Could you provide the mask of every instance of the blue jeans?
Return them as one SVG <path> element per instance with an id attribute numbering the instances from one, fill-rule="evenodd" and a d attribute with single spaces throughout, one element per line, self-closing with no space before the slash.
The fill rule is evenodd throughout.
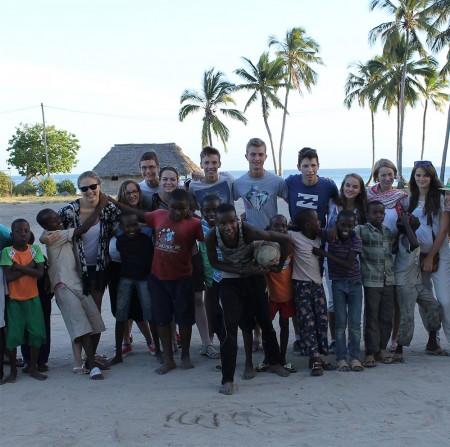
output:
<path id="1" fill-rule="evenodd" d="M 355 359 L 359 359 L 360 350 L 361 328 L 361 317 L 363 290 L 361 280 L 333 280 L 332 284 L 335 318 L 336 344 L 336 360 L 346 360 L 347 352 L 346 336 L 345 332 L 348 324 L 349 339 L 348 352 L 351 360 Z"/>
<path id="2" fill-rule="evenodd" d="M 117 296 L 116 321 L 124 321 L 128 320 L 132 295 L 134 287 L 136 288 L 141 306 L 144 320 L 150 321 L 152 320 L 151 307 L 151 299 L 149 291 L 147 279 L 142 280 L 138 280 L 121 277 L 118 285 Z"/>

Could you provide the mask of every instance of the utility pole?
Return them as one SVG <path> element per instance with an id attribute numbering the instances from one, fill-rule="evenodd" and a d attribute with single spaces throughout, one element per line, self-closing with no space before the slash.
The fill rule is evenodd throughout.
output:
<path id="1" fill-rule="evenodd" d="M 42 114 L 43 126 L 43 134 L 44 142 L 45 154 L 47 173 L 47 177 L 50 177 L 50 168 L 49 164 L 48 151 L 46 135 L 46 130 L 44 112 L 44 107 L 42 102 L 41 105 Z"/>

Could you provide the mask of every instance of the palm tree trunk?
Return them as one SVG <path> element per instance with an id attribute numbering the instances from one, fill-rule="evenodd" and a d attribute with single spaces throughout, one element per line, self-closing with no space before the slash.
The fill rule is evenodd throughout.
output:
<path id="1" fill-rule="evenodd" d="M 267 114 L 267 110 L 265 101 L 266 101 L 265 97 L 261 94 L 262 99 L 263 117 L 265 125 L 269 138 L 271 146 L 272 155 L 273 159 L 274 169 L 275 174 L 278 174 L 277 165 L 272 135 L 268 123 Z"/>
<path id="2" fill-rule="evenodd" d="M 398 188 L 404 188 L 404 181 L 402 173 L 402 156 L 403 146 L 402 142 L 403 138 L 404 118 L 405 110 L 405 104 L 404 97 L 406 77 L 406 70 L 408 50 L 409 40 L 409 29 L 406 29 L 405 48 L 404 60 L 403 62 L 401 83 L 400 100 L 401 111 L 400 118 L 399 140 L 398 151 L 398 159 L 397 168 L 399 173 L 399 177 Z"/>
<path id="3" fill-rule="evenodd" d="M 447 154 L 449 141 L 450 127 L 450 105 L 449 107 L 447 123 L 445 140 L 442 158 L 440 173 L 440 179 L 443 183 L 445 181 L 444 177 L 445 175 L 445 171 Z"/>
<path id="4" fill-rule="evenodd" d="M 208 121 L 208 134 L 209 144 L 212 148 L 213 144 L 212 140 L 211 125 L 211 121 Z"/>
<path id="5" fill-rule="evenodd" d="M 366 184 L 367 187 L 370 183 L 372 179 L 373 174 L 373 170 L 375 162 L 375 134 L 374 117 L 374 113 L 372 109 L 371 110 L 371 119 L 372 139 L 372 167 L 371 171 L 370 176 Z"/>
<path id="6" fill-rule="evenodd" d="M 425 101 L 425 102 L 423 118 L 423 128 L 422 143 L 422 147 L 421 151 L 420 160 L 423 160 L 424 154 L 425 137 L 426 123 L 426 117 L 428 104 L 428 100 Z"/>
<path id="7" fill-rule="evenodd" d="M 288 81 L 286 87 L 286 92 L 284 106 L 282 125 L 280 140 L 279 152 L 278 157 L 279 155 L 279 170 L 278 174 L 283 177 L 282 158 L 285 128 L 287 114 L 287 110 L 289 91 L 289 87 L 291 83 L 291 76 L 289 75 Z"/>

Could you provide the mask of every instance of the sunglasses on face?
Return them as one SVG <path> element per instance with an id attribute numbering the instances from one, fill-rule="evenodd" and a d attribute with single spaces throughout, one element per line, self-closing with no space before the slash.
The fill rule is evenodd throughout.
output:
<path id="1" fill-rule="evenodd" d="M 98 186 L 98 184 L 90 184 L 92 185 L 84 186 L 79 187 L 80 191 L 83 192 L 87 192 L 89 188 L 91 190 L 96 190 Z"/>
<path id="2" fill-rule="evenodd" d="M 423 166 L 433 166 L 431 161 L 421 160 L 414 162 L 414 167 Z"/>

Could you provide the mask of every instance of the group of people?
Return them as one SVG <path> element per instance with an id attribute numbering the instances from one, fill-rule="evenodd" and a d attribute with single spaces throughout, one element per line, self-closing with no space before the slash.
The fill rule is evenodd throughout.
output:
<path id="1" fill-rule="evenodd" d="M 204 174 L 182 186 L 176 167 L 160 167 L 156 152 L 143 153 L 139 167 L 144 179 L 139 183 L 129 179 L 121 184 L 116 200 L 101 193 L 101 179 L 91 170 L 80 175 L 77 183 L 82 196 L 57 212 L 46 207 L 35 216 L 43 231 L 38 240 L 47 247 L 47 260 L 33 238 L 28 221 L 17 218 L 11 225 L 11 232 L 1 227 L 1 264 L 4 274 L 0 296 L 1 375 L 3 384 L 17 380 L 17 347 L 22 345 L 23 371 L 40 380 L 46 380 L 50 321 L 45 300 L 54 294 L 71 339 L 74 358 L 74 372 L 103 380 L 103 370 L 120 363 L 132 349 L 131 326 L 135 321 L 147 343 L 149 352 L 159 360 L 158 374 L 165 374 L 176 367 L 174 353 L 181 347 L 181 368 L 194 368 L 190 354 L 192 326 L 197 324 L 204 356 L 221 360 L 217 367 L 222 373 L 220 393 L 233 394 L 238 342 L 238 327 L 242 332 L 245 354 L 244 379 L 254 379 L 256 373 L 269 370 L 285 377 L 298 370 L 287 359 L 290 319 L 295 331 L 294 353 L 309 357 L 310 376 L 323 376 L 324 370 L 361 371 L 381 363 L 404 363 L 403 347 L 411 344 L 414 328 L 414 309 L 417 301 L 428 336 L 426 351 L 429 355 L 447 356 L 438 339 L 440 327 L 450 343 L 450 254 L 448 241 L 450 218 L 449 185 L 443 187 L 430 161 L 416 161 L 411 174 L 408 193 L 393 187 L 397 172 L 394 163 L 382 158 L 373 167 L 374 186 L 366 189 L 363 179 L 356 173 L 346 175 L 339 190 L 333 180 L 318 176 L 319 158 L 316 150 L 304 147 L 297 156 L 299 173 L 284 179 L 265 170 L 266 144 L 255 137 L 246 146 L 247 173 L 237 179 L 221 170 L 220 151 L 207 145 L 200 153 L 200 165 Z M 105 330 L 102 315 L 102 297 L 107 286 L 115 319 L 115 353 L 111 360 L 96 354 L 101 332 Z M 254 249 L 264 241 L 279 244 L 279 257 L 273 265 L 259 265 L 254 258 Z M 265 359 L 254 368 L 252 354 L 262 343 Z M 361 315 L 364 306 L 364 358 L 360 359 Z M 3 380 L 4 347 L 9 352 L 10 374 Z M 279 213 L 278 198 L 288 202 L 289 217 Z M 233 203 L 242 198 L 245 212 L 239 216 Z M 279 342 L 272 322 L 278 312 L 280 328 Z M 218 352 L 212 342 L 216 333 L 221 345 Z M 336 363 L 325 359 L 330 353 L 336 353 Z"/>

